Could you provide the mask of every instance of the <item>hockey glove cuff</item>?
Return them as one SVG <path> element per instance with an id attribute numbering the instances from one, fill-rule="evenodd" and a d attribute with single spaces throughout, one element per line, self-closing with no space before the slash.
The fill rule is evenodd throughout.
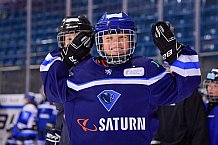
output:
<path id="1" fill-rule="evenodd" d="M 45 145 L 59 145 L 60 140 L 61 136 L 61 131 L 56 129 L 51 129 L 53 130 L 48 131 L 46 135 L 46 141 Z"/>

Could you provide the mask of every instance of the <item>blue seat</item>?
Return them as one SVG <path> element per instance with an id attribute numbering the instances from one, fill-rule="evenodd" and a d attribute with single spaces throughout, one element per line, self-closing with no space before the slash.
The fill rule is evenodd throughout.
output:
<path id="1" fill-rule="evenodd" d="M 4 59 L 3 61 L 3 65 L 6 66 L 12 66 L 14 63 L 14 59 Z"/>
<path id="2" fill-rule="evenodd" d="M 19 66 L 20 65 L 25 65 L 25 59 L 23 58 L 17 58 L 14 63 L 14 64 Z"/>

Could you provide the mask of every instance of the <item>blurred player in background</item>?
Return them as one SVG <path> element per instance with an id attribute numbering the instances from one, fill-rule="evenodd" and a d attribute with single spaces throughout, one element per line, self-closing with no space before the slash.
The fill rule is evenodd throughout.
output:
<path id="1" fill-rule="evenodd" d="M 168 104 L 177 102 L 191 95 L 200 82 L 200 72 L 198 58 L 197 54 L 190 47 L 185 46 L 178 42 L 174 35 L 170 30 L 167 24 L 163 22 L 159 22 L 153 25 L 152 29 L 152 33 L 155 43 L 159 48 L 164 59 L 170 63 L 173 74 L 169 73 L 160 65 L 154 61 L 144 57 L 132 57 L 136 46 L 136 28 L 135 24 L 127 14 L 122 12 L 110 14 L 105 13 L 95 26 L 96 32 L 95 37 L 97 49 L 100 56 L 87 59 L 91 46 L 91 35 L 86 33 L 79 33 L 74 39 L 68 48 L 60 51 L 52 52 L 47 55 L 40 68 L 46 95 L 50 101 L 56 101 L 62 103 L 64 107 L 65 115 L 71 143 L 73 145 L 82 145 L 86 144 L 93 145 L 116 145 L 149 145 L 152 138 L 150 127 L 151 115 L 160 104 Z M 76 66 L 69 72 L 69 66 Z M 187 63 L 191 65 L 187 68 Z"/>
<path id="2" fill-rule="evenodd" d="M 25 94 L 25 103 L 21 111 L 17 121 L 11 131 L 11 136 L 8 140 L 7 145 L 34 145 L 36 144 L 35 140 L 36 140 L 37 133 L 36 128 L 36 123 L 37 109 L 37 105 L 35 101 L 35 97 L 34 93 L 30 92 L 29 92 Z"/>
<path id="3" fill-rule="evenodd" d="M 40 93 L 43 99 L 43 100 L 38 106 L 37 123 L 37 129 L 38 133 L 37 140 L 37 145 L 45 145 L 46 134 L 48 130 L 53 129 L 55 126 L 57 112 L 56 108 L 52 103 L 48 101 L 44 93 L 44 89 L 43 85 L 40 89 Z"/>
<path id="4" fill-rule="evenodd" d="M 218 145 L 218 68 L 214 69 L 212 69 L 211 72 L 208 73 L 206 78 L 203 83 L 204 87 L 205 88 L 207 93 L 206 92 L 207 103 L 205 100 L 205 102 L 207 109 L 208 124 L 209 130 L 210 141 L 210 145 Z"/>
<path id="5" fill-rule="evenodd" d="M 87 59 L 91 57 L 90 51 L 91 47 L 94 42 L 92 39 L 92 44 L 85 44 L 81 46 L 78 45 L 80 45 L 80 41 L 84 41 L 82 39 L 88 38 L 92 35 L 93 31 L 93 28 L 90 23 L 88 19 L 84 16 L 69 16 L 64 18 L 60 25 L 58 29 L 58 33 L 57 37 L 59 49 L 54 53 L 58 53 L 62 52 L 61 56 L 65 56 L 67 54 L 69 58 L 67 59 L 63 59 L 63 60 L 65 64 L 68 69 L 72 69 L 71 67 L 78 63 L 77 60 L 80 61 Z M 62 104 L 56 102 L 55 104 L 56 108 L 58 111 L 55 128 L 48 133 L 47 140 L 47 145 L 51 145 L 57 143 L 58 141 L 60 145 L 64 144 L 65 145 L 71 145 L 66 125 L 66 122 L 64 114 L 64 108 Z M 78 54 L 76 58 L 71 57 L 71 53 L 76 54 Z M 76 44 L 78 47 L 78 51 L 73 49 L 73 46 L 74 48 Z M 55 136 L 56 140 L 49 138 L 49 136 L 51 137 L 51 135 Z M 55 134 L 59 134 L 59 136 L 57 135 Z"/>

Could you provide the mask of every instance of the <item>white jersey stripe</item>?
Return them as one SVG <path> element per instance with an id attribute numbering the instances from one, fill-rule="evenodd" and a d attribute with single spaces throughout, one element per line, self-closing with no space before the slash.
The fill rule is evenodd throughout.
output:
<path id="1" fill-rule="evenodd" d="M 164 71 L 163 73 L 159 74 L 159 75 L 148 79 L 144 78 L 128 78 L 122 79 L 124 78 L 108 79 L 98 80 L 82 84 L 76 84 L 69 80 L 67 80 L 67 86 L 72 89 L 76 91 L 78 91 L 88 88 L 101 85 L 116 84 L 134 84 L 147 85 L 151 85 L 153 84 L 164 77 L 168 72 Z"/>
<path id="2" fill-rule="evenodd" d="M 171 71 L 176 73 L 184 77 L 191 76 L 200 76 L 201 74 L 200 68 L 185 69 L 183 69 L 173 66 L 171 66 Z"/>
<path id="3" fill-rule="evenodd" d="M 48 71 L 51 65 L 57 60 L 61 60 L 61 57 L 55 57 L 51 56 L 50 52 L 46 57 L 44 61 L 48 61 L 49 63 L 45 65 L 43 65 L 43 62 L 40 66 L 40 72 L 44 71 Z M 52 62 L 49 62 L 50 61 Z"/>
<path id="4" fill-rule="evenodd" d="M 56 110 L 56 107 L 54 105 L 46 104 L 40 104 L 39 106 L 38 104 L 38 109 L 49 109 Z"/>
<path id="5" fill-rule="evenodd" d="M 179 56 L 180 57 L 176 60 L 183 62 L 199 62 L 199 60 L 198 55 L 183 55 Z"/>

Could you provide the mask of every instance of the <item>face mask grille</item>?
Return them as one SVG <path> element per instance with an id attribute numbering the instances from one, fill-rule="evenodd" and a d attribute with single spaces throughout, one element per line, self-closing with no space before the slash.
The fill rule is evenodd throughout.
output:
<path id="1" fill-rule="evenodd" d="M 68 34 L 72 34 L 76 35 L 80 32 L 86 32 L 91 34 L 93 32 L 89 30 L 83 30 L 77 31 L 73 30 L 75 31 L 63 31 L 58 33 L 57 38 L 58 46 L 59 48 L 63 48 L 67 46 L 64 46 L 66 39 L 66 37 L 64 37 Z M 71 43 L 70 41 L 69 43 Z"/>
<path id="2" fill-rule="evenodd" d="M 118 64 L 122 64 L 128 61 L 134 52 L 136 45 L 136 36 L 135 31 L 128 29 L 120 29 L 118 32 L 116 29 L 112 29 L 110 30 L 98 31 L 100 32 L 96 33 L 95 38 L 96 42 L 97 50 L 99 54 L 108 64 L 112 64 L 114 65 Z"/>

